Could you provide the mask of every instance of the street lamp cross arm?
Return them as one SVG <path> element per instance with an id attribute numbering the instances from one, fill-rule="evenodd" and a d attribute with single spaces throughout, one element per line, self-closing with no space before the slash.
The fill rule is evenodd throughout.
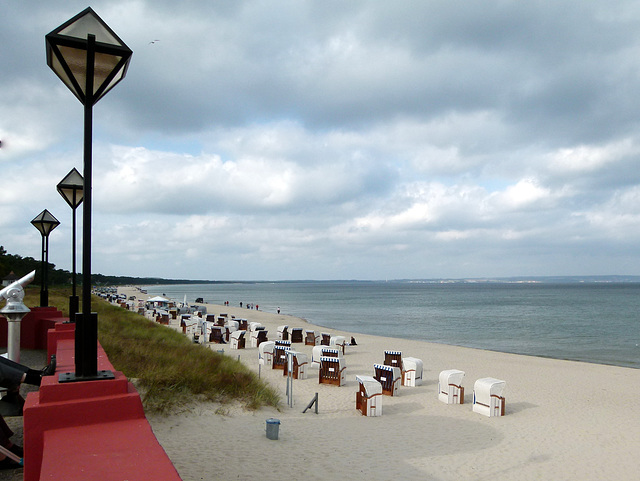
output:
<path id="1" fill-rule="evenodd" d="M 88 102 L 93 105 L 121 80 L 125 77 L 132 52 L 90 7 L 45 36 L 47 63 L 50 67 L 80 101 L 84 106 Z M 87 81 L 89 37 L 93 37 L 91 50 L 94 52 L 93 73 L 92 91 L 86 92 Z"/>

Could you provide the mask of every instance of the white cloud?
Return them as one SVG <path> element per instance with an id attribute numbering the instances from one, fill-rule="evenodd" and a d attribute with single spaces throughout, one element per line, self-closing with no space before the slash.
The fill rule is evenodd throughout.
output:
<path id="1" fill-rule="evenodd" d="M 570 0 L 549 3 L 468 1 L 463 7 L 451 2 L 345 2 L 223 2 L 187 1 L 176 11 L 173 1 L 96 1 L 92 6 L 135 52 L 127 77 L 94 108 L 94 268 L 106 274 L 231 279 L 434 277 L 531 274 L 618 273 L 640 261 L 637 203 L 640 181 L 637 119 L 639 6 L 629 0 L 616 0 L 603 6 Z M 2 77 L 0 81 L 0 175 L 0 241 L 10 252 L 38 257 L 40 240 L 29 221 L 46 206 L 63 222 L 51 238 L 54 263 L 69 268 L 69 209 L 54 188 L 71 167 L 82 167 L 82 107 L 45 64 L 43 36 L 86 6 L 77 0 L 28 6 L 16 1 L 7 4 L 0 22 Z"/>
<path id="2" fill-rule="evenodd" d="M 640 151 L 630 138 L 621 139 L 606 145 L 579 145 L 568 148 L 562 148 L 550 155 L 549 164 L 549 169 L 561 172 L 574 174 L 584 172 L 590 172 L 602 169 L 613 163 L 629 155 L 638 155 Z"/>

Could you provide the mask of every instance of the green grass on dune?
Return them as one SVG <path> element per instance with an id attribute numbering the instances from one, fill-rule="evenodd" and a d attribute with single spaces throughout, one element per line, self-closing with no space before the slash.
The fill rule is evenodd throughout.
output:
<path id="1" fill-rule="evenodd" d="M 129 378 L 135 378 L 146 412 L 164 413 L 187 407 L 195 400 L 227 403 L 233 401 L 241 402 L 247 408 L 254 409 L 264 406 L 278 407 L 280 400 L 278 394 L 239 361 L 191 342 L 182 334 L 170 328 L 155 323 L 135 313 L 110 304 L 94 296 L 91 309 L 98 314 L 98 338 L 115 369 L 121 371 Z M 50 289 L 49 294 L 49 305 L 57 307 L 67 315 L 69 289 Z M 39 305 L 39 293 L 28 291 L 26 305 Z"/>

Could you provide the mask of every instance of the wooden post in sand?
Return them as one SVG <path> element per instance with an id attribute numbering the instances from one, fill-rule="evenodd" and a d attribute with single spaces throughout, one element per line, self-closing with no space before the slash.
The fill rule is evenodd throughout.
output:
<path id="1" fill-rule="evenodd" d="M 318 414 L 318 393 L 316 392 L 314 397 L 311 401 L 303 411 L 303 413 L 307 413 L 305 412 L 312 407 L 315 403 L 315 413 Z"/>

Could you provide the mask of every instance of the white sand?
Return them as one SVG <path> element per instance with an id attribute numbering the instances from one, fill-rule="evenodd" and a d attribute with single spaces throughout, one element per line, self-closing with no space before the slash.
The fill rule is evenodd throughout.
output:
<path id="1" fill-rule="evenodd" d="M 199 405 L 192 412 L 170 416 L 148 416 L 156 435 L 184 480 L 279 480 L 288 479 L 321 480 L 496 480 L 640 480 L 640 370 L 516 355 L 414 341 L 355 334 L 358 345 L 346 350 L 347 384 L 341 387 L 318 383 L 318 368 L 308 368 L 308 379 L 293 381 L 294 408 L 286 406 L 286 380 L 281 371 L 262 367 L 260 376 L 282 393 L 283 408 L 247 412 L 237 406 Z M 384 396 L 382 417 L 365 417 L 355 410 L 356 374 L 373 374 L 373 363 L 384 361 L 384 350 L 400 350 L 404 355 L 424 360 L 423 386 L 401 387 L 398 396 Z M 506 416 L 489 418 L 472 412 L 473 383 L 484 376 L 506 380 Z M 269 339 L 277 339 L 277 326 L 285 324 L 349 337 L 353 334 L 313 326 L 295 317 L 239 308 L 208 305 L 208 314 L 223 312 L 263 324 L 269 330 Z M 438 374 L 447 368 L 464 370 L 465 405 L 447 405 L 437 400 Z M 245 350 L 231 350 L 229 346 L 211 345 L 258 371 L 258 349 L 247 346 Z M 280 419 L 279 440 L 269 440 L 265 433 L 266 418 Z M 319 414 L 302 411 L 317 392 L 319 396 Z M 295 350 L 308 353 L 310 362 L 312 347 L 294 343 Z M 121 290 L 129 295 L 131 289 Z"/>

